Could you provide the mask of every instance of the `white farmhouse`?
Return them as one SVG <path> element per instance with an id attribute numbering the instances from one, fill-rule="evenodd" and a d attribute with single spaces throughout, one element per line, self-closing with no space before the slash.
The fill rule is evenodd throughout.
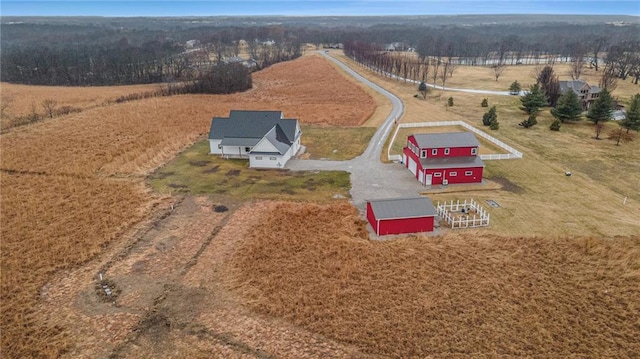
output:
<path id="1" fill-rule="evenodd" d="M 297 153 L 300 148 L 300 142 L 301 130 L 297 119 L 285 119 L 281 111 L 253 111 L 231 110 L 228 118 L 216 117 L 212 118 L 209 136 L 210 154 L 217 154 L 225 158 L 249 158 L 249 168 L 283 168 L 287 161 Z"/>

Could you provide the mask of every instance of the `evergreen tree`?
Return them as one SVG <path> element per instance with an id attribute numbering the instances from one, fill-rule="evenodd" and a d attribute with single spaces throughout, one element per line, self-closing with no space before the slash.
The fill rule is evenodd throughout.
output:
<path id="1" fill-rule="evenodd" d="M 551 114 L 562 123 L 566 121 L 578 121 L 582 119 L 582 104 L 577 96 L 574 91 L 569 90 L 559 98 L 558 102 L 556 107 L 551 109 Z"/>
<path id="2" fill-rule="evenodd" d="M 483 117 L 482 121 L 485 126 L 490 126 L 493 121 L 497 121 L 497 113 L 496 106 L 492 106 L 490 110 L 483 115 Z"/>
<path id="3" fill-rule="evenodd" d="M 561 126 L 561 122 L 557 119 L 550 125 L 550 130 L 555 131 L 559 131 Z"/>
<path id="4" fill-rule="evenodd" d="M 517 95 L 519 94 L 521 90 L 521 86 L 519 82 L 516 80 L 511 84 L 509 88 L 509 92 L 512 94 Z"/>
<path id="5" fill-rule="evenodd" d="M 490 124 L 490 129 L 493 130 L 498 130 L 499 128 L 499 121 L 498 123 L 497 119 L 494 119 Z"/>
<path id="6" fill-rule="evenodd" d="M 525 128 L 529 128 L 537 124 L 536 114 L 531 114 L 528 118 L 520 123 L 519 122 L 519 126 L 521 126 Z"/>
<path id="7" fill-rule="evenodd" d="M 481 103 L 481 107 L 488 107 L 488 102 L 487 98 L 484 98 Z"/>
<path id="8" fill-rule="evenodd" d="M 603 128 L 603 123 L 608 121 L 611 119 L 614 108 L 614 101 L 609 92 L 605 89 L 600 92 L 599 97 L 593 103 L 590 107 L 586 117 L 595 124 L 596 131 L 596 135 L 595 139 L 599 139 L 599 136 Z"/>
<path id="9" fill-rule="evenodd" d="M 453 97 L 449 97 L 448 100 L 448 102 L 447 103 L 449 107 L 453 107 L 454 103 L 454 101 Z"/>
<path id="10" fill-rule="evenodd" d="M 629 108 L 624 119 L 618 123 L 625 129 L 628 134 L 630 130 L 640 131 L 640 94 L 635 94 L 637 95 L 632 96 Z"/>
<path id="11" fill-rule="evenodd" d="M 521 102 L 523 106 L 523 110 L 529 114 L 537 114 L 540 110 L 540 108 L 544 107 L 547 103 L 545 96 L 538 84 L 533 84 L 530 88 L 529 92 L 520 98 Z"/>

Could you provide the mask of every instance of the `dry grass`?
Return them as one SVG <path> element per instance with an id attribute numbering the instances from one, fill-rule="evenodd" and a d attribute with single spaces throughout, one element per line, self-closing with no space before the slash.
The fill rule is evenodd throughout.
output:
<path id="1" fill-rule="evenodd" d="M 74 267 L 101 253 L 108 244 L 144 214 L 148 198 L 134 183 L 111 180 L 79 179 L 68 177 L 11 174 L 2 172 L 1 196 L 2 218 L 0 247 L 2 254 L 1 270 L 2 320 L 3 325 L 2 346 L 4 355 L 15 357 L 55 357 L 61 354 L 72 340 L 57 323 L 48 322 L 34 311 L 35 304 L 41 296 L 46 296 L 46 290 L 41 289 L 45 279 L 57 271 Z"/>
<path id="2" fill-rule="evenodd" d="M 3 118 L 1 119 L 2 129 L 12 126 L 18 117 L 29 115 L 34 111 L 44 117 L 46 112 L 42 104 L 44 100 L 52 100 L 56 102 L 56 109 L 66 106 L 81 110 L 110 104 L 119 97 L 132 94 L 158 90 L 160 85 L 156 84 L 144 85 L 89 87 L 38 86 L 0 83 L 1 91 L 0 104 L 6 105 Z"/>
<path id="3" fill-rule="evenodd" d="M 263 220 L 255 224 L 246 240 L 240 242 L 227 269 L 229 285 L 244 296 L 250 305 L 263 314 L 284 318 L 308 329 L 359 347 L 368 352 L 397 357 L 550 357 L 631 357 L 640 351 L 640 344 L 637 339 L 640 292 L 640 237 L 610 240 L 589 238 L 505 238 L 468 232 L 463 235 L 451 234 L 445 237 L 417 237 L 385 242 L 367 242 L 365 225 L 350 205 L 320 205 L 280 203 L 273 206 Z"/>
<path id="4" fill-rule="evenodd" d="M 227 95 L 195 95 L 148 99 L 125 103 L 94 107 L 112 96 L 140 91 L 138 87 L 96 89 L 18 86 L 3 85 L 3 98 L 8 87 L 13 91 L 12 95 L 28 104 L 42 100 L 42 96 L 60 93 L 59 102 L 88 107 L 83 112 L 12 129 L 2 135 L 0 167 L 2 178 L 1 216 L 2 240 L 2 352 L 8 357 L 56 357 L 75 344 L 66 327 L 47 322 L 46 316 L 33 312 L 34 305 L 39 299 L 39 292 L 49 277 L 57 271 L 77 266 L 100 254 L 111 241 L 120 239 L 119 234 L 133 223 L 147 216 L 152 198 L 142 190 L 142 177 L 165 162 L 208 130 L 211 117 L 228 115 L 230 109 L 282 110 L 287 117 L 297 117 L 305 124 L 358 126 L 374 112 L 375 103 L 361 88 L 346 80 L 325 61 L 316 56 L 308 56 L 295 61 L 275 65 L 254 75 L 255 89 L 241 94 Z"/>

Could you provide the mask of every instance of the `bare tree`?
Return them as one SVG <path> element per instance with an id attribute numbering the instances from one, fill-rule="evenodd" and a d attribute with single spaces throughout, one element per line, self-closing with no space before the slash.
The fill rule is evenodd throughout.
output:
<path id="1" fill-rule="evenodd" d="M 53 118 L 55 113 L 55 110 L 58 102 L 52 99 L 44 99 L 41 104 L 45 111 L 45 112 L 49 118 Z"/>
<path id="2" fill-rule="evenodd" d="M 501 75 L 502 75 L 506 68 L 506 65 L 502 64 L 498 64 L 493 66 L 492 67 L 496 81 L 496 83 Z"/>
<path id="3" fill-rule="evenodd" d="M 624 143 L 633 141 L 634 138 L 633 133 L 626 132 L 624 128 L 620 127 L 615 129 L 610 132 L 607 138 L 611 140 L 615 140 L 616 141 L 616 145 L 619 146 L 621 142 Z"/>
<path id="4" fill-rule="evenodd" d="M 600 88 L 607 90 L 610 92 L 614 90 L 617 86 L 617 79 L 618 81 L 616 66 L 612 63 L 606 63 L 601 76 L 599 83 Z"/>
<path id="5" fill-rule="evenodd" d="M 609 40 L 607 36 L 597 36 L 592 38 L 591 42 L 589 43 L 592 56 L 591 65 L 595 67 L 595 71 L 598 71 L 599 67 L 598 58 L 600 53 L 605 47 Z"/>
<path id="6" fill-rule="evenodd" d="M 573 44 L 571 51 L 571 58 L 569 74 L 572 79 L 575 80 L 579 79 L 582 76 L 585 64 L 586 49 L 580 44 Z"/>

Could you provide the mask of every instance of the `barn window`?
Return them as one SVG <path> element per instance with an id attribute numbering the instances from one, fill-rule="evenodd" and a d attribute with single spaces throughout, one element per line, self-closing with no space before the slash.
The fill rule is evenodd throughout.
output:
<path id="1" fill-rule="evenodd" d="M 476 155 L 478 150 L 478 149 L 479 148 L 475 147 L 471 149 L 471 153 L 472 155 Z"/>
<path id="2" fill-rule="evenodd" d="M 255 159 L 258 160 L 262 160 L 262 156 L 256 156 Z"/>
<path id="3" fill-rule="evenodd" d="M 421 153 L 420 157 L 422 158 L 426 158 L 427 156 L 427 152 L 426 150 L 422 150 Z"/>
<path id="4" fill-rule="evenodd" d="M 450 149 L 449 148 L 445 148 L 444 153 L 445 155 L 449 155 L 450 151 Z"/>
<path id="5" fill-rule="evenodd" d="M 457 176 L 457 172 L 453 171 L 455 172 L 450 172 L 449 175 L 450 177 L 454 177 Z"/>
<path id="6" fill-rule="evenodd" d="M 471 171 L 465 171 L 465 176 L 472 176 L 473 172 Z"/>
<path id="7" fill-rule="evenodd" d="M 438 150 L 435 148 L 433 149 L 432 150 L 432 155 L 437 155 Z"/>
<path id="8" fill-rule="evenodd" d="M 434 175 L 434 177 L 441 177 L 442 174 L 439 172 L 435 172 Z"/>
<path id="9" fill-rule="evenodd" d="M 274 157 L 270 157 L 269 159 L 273 161 L 274 161 L 278 158 Z"/>

